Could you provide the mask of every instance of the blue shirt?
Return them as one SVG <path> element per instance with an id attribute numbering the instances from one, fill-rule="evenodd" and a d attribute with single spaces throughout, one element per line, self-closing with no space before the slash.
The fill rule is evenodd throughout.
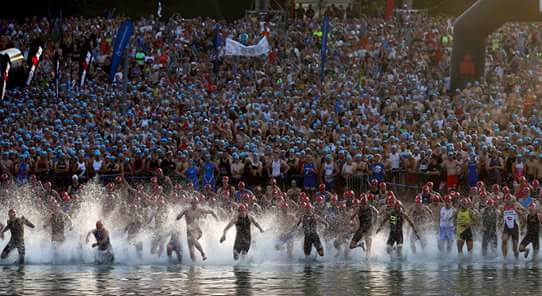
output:
<path id="1" fill-rule="evenodd" d="M 383 163 L 379 162 L 380 163 L 375 163 L 370 165 L 370 170 L 372 173 L 372 177 L 376 179 L 380 182 L 384 181 L 384 171 L 385 167 Z"/>

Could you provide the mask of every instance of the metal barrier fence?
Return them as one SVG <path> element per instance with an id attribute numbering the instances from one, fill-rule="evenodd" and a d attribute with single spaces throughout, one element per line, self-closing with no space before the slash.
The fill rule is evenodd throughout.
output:
<path id="1" fill-rule="evenodd" d="M 422 173 L 416 173 L 399 171 L 397 172 L 390 172 L 385 176 L 385 180 L 388 190 L 392 190 L 399 196 L 406 198 L 414 197 L 417 193 L 421 192 L 423 185 L 429 181 L 433 181 L 437 189 L 441 181 L 441 176 Z M 341 176 L 337 178 L 336 186 L 333 188 L 328 188 L 328 190 L 340 193 L 347 189 L 353 190 L 358 194 L 368 191 L 371 179 L 371 175 L 353 175 L 355 176 L 344 178 Z M 42 180 L 51 181 L 56 189 L 61 189 L 67 188 L 71 182 L 71 175 L 61 175 L 50 174 L 37 177 Z M 296 181 L 298 187 L 303 187 L 303 175 L 288 175 L 282 177 L 276 178 L 278 186 L 285 192 L 290 186 L 292 179 Z M 251 178 L 250 182 L 243 178 L 237 179 L 230 176 L 230 184 L 235 185 L 241 180 L 245 181 L 248 188 L 252 188 L 258 185 L 264 185 L 269 183 L 270 177 L 261 177 Z M 91 178 L 83 177 L 79 179 L 82 184 L 92 179 L 104 184 L 115 181 L 114 179 L 122 174 L 99 174 Z M 136 176 L 124 175 L 124 179 L 131 184 L 135 184 L 149 182 L 153 175 L 138 175 Z M 188 183 L 179 176 L 170 176 L 173 182 L 183 184 Z M 221 176 L 218 176 L 215 179 L 219 184 Z"/>

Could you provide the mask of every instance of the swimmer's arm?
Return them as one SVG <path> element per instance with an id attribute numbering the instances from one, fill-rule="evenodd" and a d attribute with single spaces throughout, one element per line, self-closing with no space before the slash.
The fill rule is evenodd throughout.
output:
<path id="1" fill-rule="evenodd" d="M 433 212 L 430 207 L 427 207 L 426 205 L 425 210 L 429 215 L 429 217 L 430 215 L 432 219 L 433 217 Z"/>
<path id="2" fill-rule="evenodd" d="M 257 221 L 251 216 L 249 218 L 251 221 L 260 231 L 261 232 L 263 233 L 264 231 Z"/>
<path id="3" fill-rule="evenodd" d="M 73 222 L 71 218 L 70 219 L 69 215 L 64 215 L 65 221 L 68 225 L 68 227 L 70 231 L 73 230 Z"/>
<path id="4" fill-rule="evenodd" d="M 43 228 L 45 229 L 49 228 L 47 227 L 52 224 L 52 219 L 54 218 L 50 217 L 49 220 L 48 218 L 44 224 Z"/>
<path id="5" fill-rule="evenodd" d="M 179 220 L 185 215 L 186 211 L 187 210 L 183 210 L 176 218 L 176 220 Z"/>
<path id="6" fill-rule="evenodd" d="M 371 205 L 371 211 L 372 209 L 374 216 L 375 214 L 375 218 L 376 216 L 377 218 L 380 213 L 378 209 L 376 207 L 372 206 Z"/>
<path id="7" fill-rule="evenodd" d="M 225 240 L 227 231 L 234 225 L 237 219 L 237 217 L 234 218 L 228 223 L 223 232 L 223 234 L 220 240 L 220 242 L 223 242 Z"/>
<path id="8" fill-rule="evenodd" d="M 481 216 L 481 215 L 480 211 L 479 211 L 475 209 L 470 209 L 471 213 L 471 214 L 475 220 L 478 220 Z"/>
<path id="9" fill-rule="evenodd" d="M 388 221 L 389 215 L 386 215 L 380 224 L 376 231 L 377 234 L 382 228 L 387 221 Z"/>
<path id="10" fill-rule="evenodd" d="M 89 239 L 90 235 L 94 233 L 94 230 L 90 230 L 92 231 L 89 231 L 87 235 L 85 240 L 87 244 L 89 241 Z"/>
<path id="11" fill-rule="evenodd" d="M 403 215 L 405 219 L 409 224 L 412 228 L 414 232 L 416 235 L 417 237 L 418 235 L 418 233 L 416 229 L 415 225 L 409 216 L 405 213 Z"/>
<path id="12" fill-rule="evenodd" d="M 138 191 L 134 188 L 128 184 L 127 187 L 128 190 L 130 194 L 134 194 L 134 195 L 138 194 Z"/>
<path id="13" fill-rule="evenodd" d="M 210 210 L 203 210 L 202 213 L 204 214 L 208 214 L 213 216 L 214 218 L 218 220 L 218 218 L 214 211 Z"/>
<path id="14" fill-rule="evenodd" d="M 1 233 L 2 233 L 3 236 L 3 233 L 7 232 L 10 228 L 10 224 L 8 223 L 7 225 L 3 226 L 3 229 Z"/>
<path id="15" fill-rule="evenodd" d="M 454 210 L 453 213 L 452 219 L 453 219 L 455 226 L 457 223 L 457 217 L 458 211 Z"/>
<path id="16" fill-rule="evenodd" d="M 323 224 L 327 227 L 329 227 L 330 226 L 326 220 L 320 216 L 319 215 L 315 215 L 315 216 L 317 220 L 318 221 L 322 224 Z"/>
<path id="17" fill-rule="evenodd" d="M 300 218 L 296 224 L 293 230 L 291 231 L 293 231 L 298 228 L 301 224 L 302 222 L 302 218 Z"/>
<path id="18" fill-rule="evenodd" d="M 22 216 L 24 224 L 31 228 L 35 228 L 35 225 L 30 221 L 23 216 L 23 218 Z"/>
<path id="19" fill-rule="evenodd" d="M 357 216 L 358 214 L 359 213 L 355 212 L 351 215 L 350 220 L 350 221 L 354 220 Z"/>

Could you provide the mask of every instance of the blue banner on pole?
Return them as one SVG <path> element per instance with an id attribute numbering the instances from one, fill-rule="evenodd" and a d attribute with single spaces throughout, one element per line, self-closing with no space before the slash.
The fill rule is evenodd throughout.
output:
<path id="1" fill-rule="evenodd" d="M 320 77 L 322 81 L 324 80 L 325 62 L 326 64 L 327 54 L 327 43 L 329 27 L 329 18 L 328 16 L 324 16 L 323 20 L 322 29 L 322 43 L 321 54 L 320 73 Z"/>
<path id="2" fill-rule="evenodd" d="M 134 26 L 131 20 L 125 20 L 121 25 L 118 32 L 113 49 L 112 56 L 110 74 L 110 80 L 113 81 L 116 71 L 121 61 L 122 55 L 127 45 L 134 30 Z"/>

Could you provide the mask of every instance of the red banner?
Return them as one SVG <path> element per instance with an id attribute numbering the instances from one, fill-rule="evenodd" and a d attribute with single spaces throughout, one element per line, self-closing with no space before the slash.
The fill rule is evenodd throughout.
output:
<path id="1" fill-rule="evenodd" d="M 395 7 L 395 0 L 387 0 L 386 6 L 385 9 L 384 19 L 387 21 L 393 16 L 393 11 Z"/>

